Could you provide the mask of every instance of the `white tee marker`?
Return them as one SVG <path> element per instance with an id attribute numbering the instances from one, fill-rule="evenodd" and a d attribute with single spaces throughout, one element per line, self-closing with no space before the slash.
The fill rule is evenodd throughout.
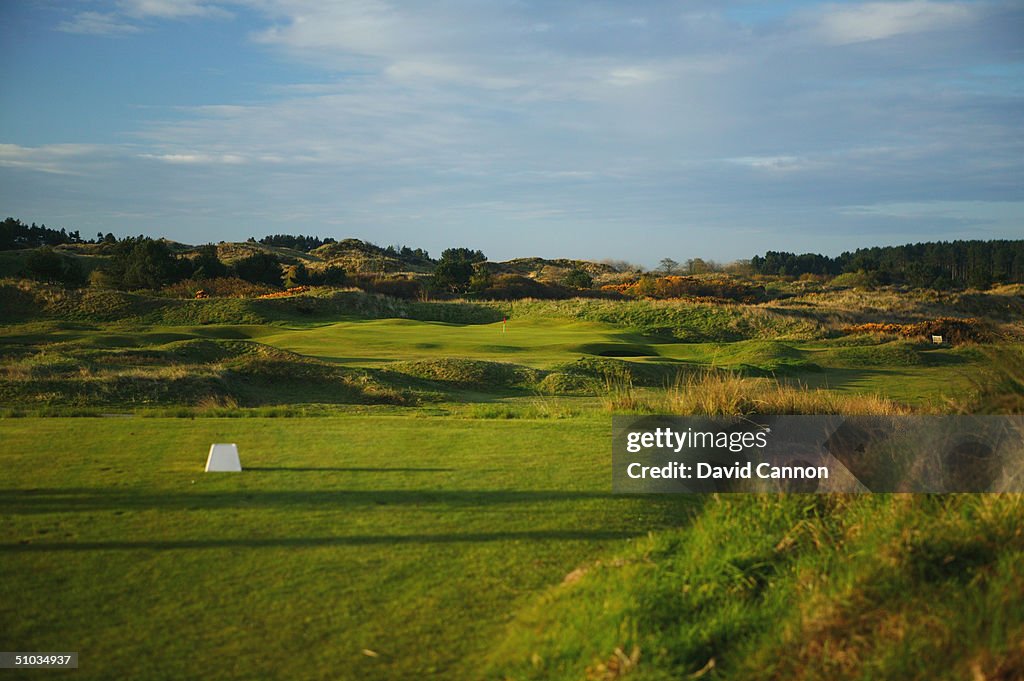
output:
<path id="1" fill-rule="evenodd" d="M 232 443 L 229 444 L 220 443 L 211 445 L 205 469 L 206 472 L 240 472 L 242 470 L 236 444 Z"/>

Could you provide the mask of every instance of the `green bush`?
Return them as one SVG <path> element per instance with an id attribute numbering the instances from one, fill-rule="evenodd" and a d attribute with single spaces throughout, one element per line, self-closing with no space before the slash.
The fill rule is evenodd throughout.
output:
<path id="1" fill-rule="evenodd" d="M 74 258 L 60 254 L 50 247 L 45 246 L 32 251 L 28 256 L 25 263 L 25 272 L 30 278 L 40 281 L 68 286 L 77 288 L 86 285 L 86 276 L 82 268 Z"/>

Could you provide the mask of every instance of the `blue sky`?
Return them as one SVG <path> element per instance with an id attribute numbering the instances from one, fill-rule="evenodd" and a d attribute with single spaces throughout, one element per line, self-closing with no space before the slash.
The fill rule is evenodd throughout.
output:
<path id="1" fill-rule="evenodd" d="M 529 256 L 625 259 L 653 266 L 661 257 L 733 260 L 771 249 L 834 254 L 860 246 L 935 240 L 1024 237 L 1024 4 L 1017 2 L 827 2 L 488 0 L 137 0 L 89 1 L 11 0 L 0 4 L 0 213 L 85 233 L 148 234 L 195 244 L 282 232 L 347 237 L 440 250 L 453 245 L 480 248 L 493 259 Z"/>

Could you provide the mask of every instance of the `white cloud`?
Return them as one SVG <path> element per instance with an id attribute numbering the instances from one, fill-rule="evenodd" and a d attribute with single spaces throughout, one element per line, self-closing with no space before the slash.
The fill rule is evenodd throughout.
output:
<path id="1" fill-rule="evenodd" d="M 254 40 L 294 51 L 314 50 L 323 54 L 344 55 L 360 54 L 375 57 L 408 55 L 421 51 L 417 48 L 432 38 L 430 32 L 424 31 L 423 21 L 413 13 L 397 11 L 384 2 L 376 0 L 354 0 L 346 3 L 306 2 L 299 0 L 276 0 L 268 14 L 279 19 L 279 23 L 255 35 Z"/>
<path id="2" fill-rule="evenodd" d="M 670 12 L 668 21 L 675 21 L 673 40 L 677 43 L 670 52 L 638 63 L 632 47 L 605 48 L 623 39 L 641 51 L 664 51 L 664 46 L 655 43 L 665 38 L 665 27 L 633 15 L 628 7 L 577 5 L 530 5 L 510 0 L 483 3 L 460 0 L 437 4 L 356 0 L 342 4 L 293 0 L 273 0 L 265 16 L 274 17 L 274 25 L 253 35 L 253 40 L 279 49 L 306 62 L 343 71 L 377 72 L 397 81 L 439 83 L 495 90 L 515 90 L 516 97 L 561 98 L 592 94 L 595 86 L 619 87 L 653 82 L 673 73 L 683 59 L 703 66 L 721 56 L 687 48 L 691 36 L 699 37 L 707 26 L 681 21 Z"/>
<path id="3" fill-rule="evenodd" d="M 774 171 L 781 172 L 811 169 L 816 164 L 808 159 L 790 155 L 779 155 L 777 156 L 751 156 L 726 159 L 727 163 L 763 171 Z"/>
<path id="4" fill-rule="evenodd" d="M 112 35 L 136 33 L 140 30 L 138 27 L 124 21 L 115 13 L 105 13 L 89 11 L 77 13 L 72 19 L 61 22 L 57 27 L 57 30 L 68 33 L 99 35 Z"/>
<path id="5" fill-rule="evenodd" d="M 842 212 L 852 215 L 876 215 L 906 218 L 952 218 L 962 220 L 972 220 L 980 222 L 1001 222 L 1012 223 L 1019 220 L 1021 214 L 1024 214 L 1024 201 L 956 201 L 933 200 L 918 202 L 893 202 L 843 207 Z"/>
<path id="6" fill-rule="evenodd" d="M 219 18 L 231 17 L 230 13 L 220 6 L 198 0 L 118 0 L 115 11 L 107 12 L 85 11 L 76 13 L 73 17 L 58 24 L 57 30 L 68 33 L 115 36 L 137 33 L 143 28 L 136 22 L 150 20 L 174 20 L 194 17 Z"/>
<path id="7" fill-rule="evenodd" d="M 118 4 L 123 13 L 128 16 L 139 18 L 172 19 L 179 19 L 189 17 L 222 17 L 230 14 L 222 7 L 200 0 L 120 0 Z"/>
<path id="8" fill-rule="evenodd" d="M 215 164 L 238 165 L 249 162 L 249 159 L 244 156 L 237 154 L 177 153 L 171 154 L 140 154 L 139 157 L 154 160 L 175 164 Z"/>
<path id="9" fill-rule="evenodd" d="M 52 174 L 79 174 L 84 172 L 83 165 L 94 163 L 98 156 L 107 156 L 110 150 L 103 145 L 87 144 L 53 144 L 30 147 L 11 144 L 0 144 L 0 166 L 23 169 Z"/>
<path id="10" fill-rule="evenodd" d="M 619 67 L 611 70 L 607 75 L 606 82 L 616 86 L 628 86 L 652 83 L 660 79 L 663 76 L 655 70 L 650 68 L 636 67 Z"/>
<path id="11" fill-rule="evenodd" d="M 457 82 L 487 89 L 504 89 L 516 87 L 523 84 L 522 80 L 514 78 L 487 75 L 465 65 L 448 62 L 410 61 L 397 61 L 384 69 L 384 73 L 394 80 L 411 82 L 420 81 L 440 81 Z"/>
<path id="12" fill-rule="evenodd" d="M 974 15 L 971 7 L 963 3 L 939 2 L 928 0 L 911 0 L 907 2 L 875 2 L 847 5 L 830 5 L 816 12 L 817 16 L 811 31 L 820 39 L 829 44 L 840 45 L 879 40 L 912 33 L 920 33 L 951 28 L 962 25 L 972 19 Z"/>

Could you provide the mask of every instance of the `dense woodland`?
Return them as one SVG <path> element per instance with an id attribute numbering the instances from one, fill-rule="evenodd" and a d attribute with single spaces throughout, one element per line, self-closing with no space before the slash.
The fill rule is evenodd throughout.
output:
<path id="1" fill-rule="evenodd" d="M 961 286 L 984 288 L 996 283 L 1024 283 L 1024 240 L 996 240 L 988 241 L 972 240 L 964 241 L 920 243 L 900 246 L 863 248 L 834 257 L 807 253 L 798 255 L 793 253 L 769 251 L 763 257 L 755 256 L 749 263 L 756 274 L 789 276 L 814 275 L 838 275 L 850 273 L 865 273 L 879 284 L 901 283 L 920 288 L 946 289 Z"/>

